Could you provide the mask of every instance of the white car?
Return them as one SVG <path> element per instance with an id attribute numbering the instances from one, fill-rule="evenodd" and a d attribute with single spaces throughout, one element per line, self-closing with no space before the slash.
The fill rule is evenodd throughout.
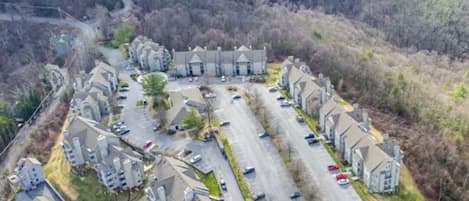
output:
<path id="1" fill-rule="evenodd" d="M 225 76 L 221 76 L 221 81 L 224 82 L 226 81 Z"/>
<path id="2" fill-rule="evenodd" d="M 349 184 L 349 180 L 347 179 L 341 179 L 336 182 L 340 185 L 345 185 Z"/>
<path id="3" fill-rule="evenodd" d="M 193 165 L 194 164 L 201 160 L 201 158 L 202 160 L 201 155 L 197 154 L 199 155 L 196 155 L 190 159 L 190 161 Z"/>

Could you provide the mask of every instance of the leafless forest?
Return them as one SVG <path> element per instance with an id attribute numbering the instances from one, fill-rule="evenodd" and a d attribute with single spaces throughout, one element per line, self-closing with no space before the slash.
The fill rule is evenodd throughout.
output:
<path id="1" fill-rule="evenodd" d="M 310 64 L 313 71 L 327 73 L 332 79 L 338 92 L 351 102 L 357 102 L 371 109 L 375 126 L 390 133 L 392 138 L 400 142 L 405 152 L 405 162 L 428 200 L 469 200 L 469 155 L 467 151 L 469 144 L 469 103 L 467 99 L 469 82 L 469 62 L 467 58 L 469 51 L 469 16 L 467 0 L 367 0 L 263 0 L 134 0 L 138 7 L 133 11 L 134 15 L 128 22 L 137 27 L 138 34 L 143 34 L 164 45 L 169 49 L 183 50 L 198 45 L 214 48 L 218 46 L 228 49 L 244 44 L 259 48 L 267 46 L 270 62 L 279 61 L 290 55 L 298 56 Z M 91 16 L 89 9 L 95 5 L 93 1 L 51 1 L 41 1 L 41 5 L 55 4 L 62 7 L 76 17 Z M 22 62 L 22 58 L 13 61 L 20 63 L 7 63 L 13 50 L 5 51 L 0 51 L 2 77 L 14 72 L 15 66 L 27 66 L 30 62 Z M 47 42 L 16 38 L 18 44 L 27 44 L 35 63 L 47 60 L 46 52 L 33 53 Z M 119 2 L 102 0 L 98 2 L 110 10 L 121 6 Z M 34 31 L 24 30 L 25 37 Z M 38 1 L 21 1 L 36 4 Z M 1 40 L 7 36 L 1 35 Z"/>

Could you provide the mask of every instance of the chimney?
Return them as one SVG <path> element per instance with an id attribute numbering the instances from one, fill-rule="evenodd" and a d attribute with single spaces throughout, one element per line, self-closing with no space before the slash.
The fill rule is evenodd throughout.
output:
<path id="1" fill-rule="evenodd" d="M 191 51 L 192 51 L 192 49 L 189 45 L 188 50 Z"/>
<path id="2" fill-rule="evenodd" d="M 108 155 L 108 146 L 105 136 L 101 135 L 99 135 L 97 139 L 97 142 L 100 154 L 101 154 L 102 159 L 107 157 Z"/>
<path id="3" fill-rule="evenodd" d="M 120 158 L 119 157 L 115 157 L 113 160 L 113 165 L 115 170 L 118 171 L 122 168 L 121 167 Z"/>
<path id="4" fill-rule="evenodd" d="M 334 95 L 332 94 L 331 91 L 332 88 L 331 83 L 329 79 L 327 79 L 325 84 L 326 86 L 326 93 L 330 96 Z"/>
<path id="5" fill-rule="evenodd" d="M 383 136 L 383 144 L 388 144 L 389 142 L 389 134 L 388 133 L 384 133 Z"/>
<path id="6" fill-rule="evenodd" d="M 325 103 L 327 100 L 327 96 L 326 91 L 324 87 L 322 87 L 320 88 L 321 92 L 321 104 L 325 104 Z"/>
<path id="7" fill-rule="evenodd" d="M 394 158 L 395 160 L 400 162 L 403 158 L 403 154 L 401 152 L 400 145 L 396 144 L 395 146 L 394 144 L 393 155 L 394 153 Z"/>
<path id="8" fill-rule="evenodd" d="M 321 73 L 318 74 L 319 82 L 319 84 L 322 88 L 324 85 L 324 75 Z"/>
<path id="9" fill-rule="evenodd" d="M 294 63 L 297 63 L 295 64 L 300 63 L 300 59 L 299 58 L 296 58 L 294 59 Z"/>
<path id="10" fill-rule="evenodd" d="M 363 126 L 366 130 L 368 133 L 370 125 L 370 121 L 369 118 L 368 113 L 367 111 L 363 111 L 362 114 L 362 120 Z"/>

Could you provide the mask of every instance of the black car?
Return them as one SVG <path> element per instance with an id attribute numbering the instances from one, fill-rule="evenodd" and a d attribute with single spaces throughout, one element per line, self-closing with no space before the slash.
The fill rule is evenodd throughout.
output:
<path id="1" fill-rule="evenodd" d="M 304 135 L 304 139 L 309 139 L 314 138 L 314 134 L 312 133 L 308 133 Z"/>
<path id="2" fill-rule="evenodd" d="M 261 138 L 262 138 L 270 136 L 270 134 L 269 133 L 265 131 L 266 132 L 263 132 L 257 135 L 260 137 Z"/>
<path id="3" fill-rule="evenodd" d="M 261 192 L 259 192 L 254 194 L 253 194 L 252 198 L 254 201 L 261 200 L 261 199 L 265 198 L 265 193 Z"/>
<path id="4" fill-rule="evenodd" d="M 121 95 L 119 96 L 118 97 L 119 100 L 127 99 L 127 96 Z"/>
<path id="5" fill-rule="evenodd" d="M 308 144 L 314 144 L 319 143 L 319 140 L 317 139 L 309 139 L 307 140 Z"/>
<path id="6" fill-rule="evenodd" d="M 240 95 L 236 94 L 237 95 L 233 95 L 232 98 L 233 99 L 240 99 L 242 97 Z"/>
<path id="7" fill-rule="evenodd" d="M 128 133 L 131 131 L 128 129 L 124 129 L 119 132 L 118 133 L 119 135 L 123 135 Z"/>
<path id="8" fill-rule="evenodd" d="M 285 97 L 283 96 L 279 96 L 275 99 L 280 100 L 285 100 Z"/>
<path id="9" fill-rule="evenodd" d="M 246 175 L 250 173 L 255 172 L 255 168 L 253 167 L 245 167 L 242 171 L 244 175 Z"/>
<path id="10" fill-rule="evenodd" d="M 298 192 L 293 192 L 295 193 L 290 194 L 290 199 L 295 199 L 301 196 L 302 195 Z"/>

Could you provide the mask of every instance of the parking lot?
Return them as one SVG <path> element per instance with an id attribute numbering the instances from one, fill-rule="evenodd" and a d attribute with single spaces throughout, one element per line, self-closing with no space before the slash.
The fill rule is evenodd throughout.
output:
<path id="1" fill-rule="evenodd" d="M 148 109 L 143 106 L 137 106 L 136 101 L 144 99 L 143 91 L 141 85 L 130 78 L 130 74 L 134 72 L 126 69 L 127 65 L 125 61 L 117 50 L 102 51 L 114 67 L 115 66 L 119 72 L 119 78 L 129 84 L 129 92 L 118 92 L 128 98 L 117 101 L 121 105 L 124 107 L 121 114 L 121 121 L 124 121 L 130 132 L 122 136 L 122 139 L 137 147 L 143 147 L 146 141 L 151 140 L 155 147 L 161 152 L 175 155 L 184 149 L 189 149 L 201 155 L 202 160 L 195 164 L 196 166 L 206 170 L 212 170 L 215 172 L 217 179 L 224 178 L 228 190 L 222 192 L 224 200 L 233 201 L 239 201 L 244 199 L 238 187 L 234 176 L 228 163 L 219 150 L 215 141 L 204 142 L 190 139 L 192 138 L 171 136 L 165 134 L 161 134 L 153 131 L 153 127 L 155 126 L 155 122 L 149 114 Z M 190 87 L 195 87 L 194 84 L 183 80 L 179 82 L 170 81 L 167 86 L 168 90 L 178 90 Z"/>
<path id="2" fill-rule="evenodd" d="M 259 92 L 261 99 L 268 111 L 270 111 L 273 117 L 270 121 L 279 126 L 280 134 L 291 144 L 293 149 L 298 153 L 298 156 L 304 163 L 308 172 L 311 176 L 321 195 L 322 200 L 333 201 L 356 201 L 361 200 L 360 198 L 351 185 L 338 185 L 335 178 L 336 172 L 329 172 L 327 166 L 335 163 L 323 146 L 319 144 L 309 145 L 304 138 L 304 135 L 312 132 L 305 123 L 300 123 L 296 121 L 297 112 L 291 107 L 280 107 L 280 102 L 275 98 L 281 94 L 278 92 L 269 92 L 267 87 L 263 85 L 255 85 L 256 88 Z"/>
<path id="3" fill-rule="evenodd" d="M 263 192 L 266 194 L 267 200 L 274 201 L 281 201 L 290 200 L 289 195 L 298 190 L 293 181 L 280 156 L 268 137 L 264 138 L 259 138 L 258 134 L 264 131 L 261 125 L 243 99 L 239 99 L 232 101 L 232 94 L 226 90 L 224 86 L 213 86 L 217 95 L 217 102 L 215 112 L 221 120 L 231 121 L 230 125 L 223 127 L 223 131 L 227 138 L 233 151 L 240 169 L 251 165 L 256 171 L 245 176 L 248 186 L 252 193 Z"/>

